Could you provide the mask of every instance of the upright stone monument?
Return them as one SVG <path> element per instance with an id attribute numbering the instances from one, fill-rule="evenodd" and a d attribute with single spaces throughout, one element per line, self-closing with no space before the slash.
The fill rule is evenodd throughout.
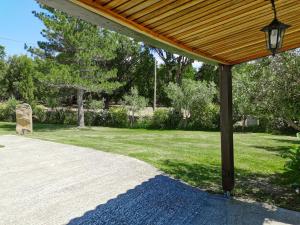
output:
<path id="1" fill-rule="evenodd" d="M 23 135 L 28 133 L 32 133 L 32 110 L 30 105 L 26 103 L 21 104 L 17 105 L 16 110 L 16 130 L 17 134 Z"/>

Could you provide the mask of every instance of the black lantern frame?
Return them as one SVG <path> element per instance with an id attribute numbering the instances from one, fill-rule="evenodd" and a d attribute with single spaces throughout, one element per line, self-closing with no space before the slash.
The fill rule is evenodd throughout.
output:
<path id="1" fill-rule="evenodd" d="M 287 29 L 291 26 L 281 22 L 277 19 L 277 15 L 276 11 L 275 4 L 274 0 L 271 0 L 272 6 L 274 13 L 274 18 L 272 22 L 268 25 L 261 29 L 265 34 L 266 42 L 266 46 L 271 52 L 274 57 L 278 50 L 279 49 L 282 47 L 283 43 L 283 41 L 286 29 Z"/>

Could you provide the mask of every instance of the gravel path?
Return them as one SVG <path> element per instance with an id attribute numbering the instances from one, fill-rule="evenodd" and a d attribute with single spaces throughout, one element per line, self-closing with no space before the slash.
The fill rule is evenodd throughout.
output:
<path id="1" fill-rule="evenodd" d="M 16 136 L 0 136 L 0 144 L 6 146 L 0 149 L 0 225 L 50 225 L 63 224 L 76 225 L 80 224 L 135 225 L 190 225 L 227 225 L 300 224 L 300 213 L 277 208 L 273 208 L 256 203 L 248 203 L 224 199 L 222 196 L 208 194 L 164 175 L 148 164 L 132 158 L 84 148 Z"/>

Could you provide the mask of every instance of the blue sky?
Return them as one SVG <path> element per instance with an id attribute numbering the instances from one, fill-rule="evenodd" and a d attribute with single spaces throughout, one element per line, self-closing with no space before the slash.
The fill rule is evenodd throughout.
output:
<path id="1" fill-rule="evenodd" d="M 20 54 L 26 54 L 26 51 L 24 49 L 24 44 L 26 43 L 31 46 L 36 44 L 38 40 L 42 40 L 40 33 L 43 28 L 43 25 L 32 13 L 33 10 L 39 10 L 38 4 L 33 0 L 2 0 L 1 4 L 0 15 L 0 45 L 5 46 L 7 55 Z"/>

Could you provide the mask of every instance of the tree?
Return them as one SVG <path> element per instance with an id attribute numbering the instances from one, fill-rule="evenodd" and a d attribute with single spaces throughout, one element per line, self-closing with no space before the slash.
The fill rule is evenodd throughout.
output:
<path id="1" fill-rule="evenodd" d="M 164 62 L 166 70 L 166 76 L 169 82 L 174 82 L 178 84 L 181 84 L 183 78 L 186 71 L 189 67 L 192 67 L 192 62 L 193 64 L 194 60 L 186 57 L 168 52 L 162 49 L 154 48 L 154 50 L 162 60 Z"/>
<path id="2" fill-rule="evenodd" d="M 35 64 L 33 60 L 25 55 L 18 56 L 14 55 L 8 59 L 6 72 L 4 74 L 1 81 L 1 85 L 3 89 L 9 96 L 6 97 L 16 98 L 16 99 L 28 102 L 29 104 L 33 104 L 34 100 L 35 100 L 34 96 L 35 88 L 34 79 L 36 72 Z"/>
<path id="3" fill-rule="evenodd" d="M 245 128 L 245 123 L 248 115 L 255 115 L 255 106 L 257 103 L 255 102 L 257 91 L 255 91 L 257 83 L 257 68 L 256 70 L 257 65 L 252 63 L 245 63 L 247 64 L 238 65 L 234 67 L 233 74 L 233 99 L 234 119 L 235 121 L 242 119 L 242 132 Z"/>
<path id="4" fill-rule="evenodd" d="M 261 88 L 266 87 L 261 91 L 260 95 L 264 96 L 264 100 L 262 106 L 265 112 L 271 115 L 275 118 L 281 118 L 285 122 L 291 127 L 299 131 L 300 131 L 300 52 L 296 50 L 284 53 L 278 55 L 271 61 L 270 66 L 262 71 L 262 79 L 264 84 Z"/>
<path id="5" fill-rule="evenodd" d="M 6 72 L 7 66 L 5 59 L 5 49 L 4 47 L 0 45 L 0 84 L 1 84 L 3 79 Z M 4 87 L 3 89 L 3 85 L 0 91 L 0 94 L 1 98 L 4 98 L 6 93 L 5 92 Z"/>
<path id="6" fill-rule="evenodd" d="M 173 83 L 169 83 L 165 90 L 167 94 L 167 96 L 171 99 L 171 103 L 174 108 L 177 112 L 183 112 L 184 128 L 186 128 L 190 119 L 199 118 L 205 119 L 205 114 L 207 107 L 212 103 L 214 96 L 215 98 L 216 91 L 214 83 L 209 83 L 205 81 L 201 82 L 202 81 L 195 81 L 188 79 L 183 79 L 181 87 L 177 84 Z"/>
<path id="7" fill-rule="evenodd" d="M 104 93 L 102 92 L 110 93 L 121 85 L 116 82 L 111 82 L 111 79 L 115 78 L 117 70 L 108 68 L 108 61 L 115 57 L 116 43 L 115 33 L 109 31 L 88 23 L 80 19 L 69 16 L 59 11 L 47 7 L 43 7 L 48 12 L 34 12 L 34 15 L 42 21 L 46 28 L 42 31 L 42 35 L 47 40 L 38 42 L 39 48 L 35 49 L 29 47 L 29 51 L 39 58 L 44 59 L 47 66 L 45 74 L 45 66 L 41 78 L 43 81 L 55 87 L 64 88 L 70 88 L 76 90 L 77 94 L 78 122 L 79 127 L 84 127 L 84 94 L 88 92 Z"/>
<path id="8" fill-rule="evenodd" d="M 140 96 L 136 87 L 132 87 L 129 95 L 125 95 L 124 98 L 124 102 L 126 106 L 128 106 L 130 114 L 130 121 L 131 127 L 133 126 L 135 115 L 138 111 L 146 107 L 148 103 L 148 100 L 142 96 Z"/>
<path id="9" fill-rule="evenodd" d="M 218 87 L 219 79 L 219 70 L 217 66 L 209 64 L 203 63 L 201 67 L 199 69 L 196 75 L 196 80 L 206 81 L 209 82 L 214 82 Z"/>
<path id="10" fill-rule="evenodd" d="M 234 86 L 234 102 L 236 107 L 241 115 L 250 114 L 250 113 L 261 118 L 265 118 L 271 122 L 278 120 L 282 121 L 291 127 L 300 131 L 300 58 L 299 51 L 295 50 L 277 55 L 275 58 L 267 58 L 250 63 L 240 65 L 235 72 L 233 84 Z"/>
<path id="11" fill-rule="evenodd" d="M 110 95 L 106 95 L 106 109 L 108 106 L 109 100 L 113 99 L 117 103 L 124 95 L 130 91 L 131 87 L 135 86 L 138 90 L 141 95 L 147 98 L 152 98 L 153 94 L 153 78 L 154 60 L 152 55 L 148 47 L 134 40 L 123 35 L 118 34 L 117 38 L 116 57 L 110 62 L 111 68 L 117 68 L 117 76 L 114 80 L 123 84 L 121 87 L 116 90 Z"/>

